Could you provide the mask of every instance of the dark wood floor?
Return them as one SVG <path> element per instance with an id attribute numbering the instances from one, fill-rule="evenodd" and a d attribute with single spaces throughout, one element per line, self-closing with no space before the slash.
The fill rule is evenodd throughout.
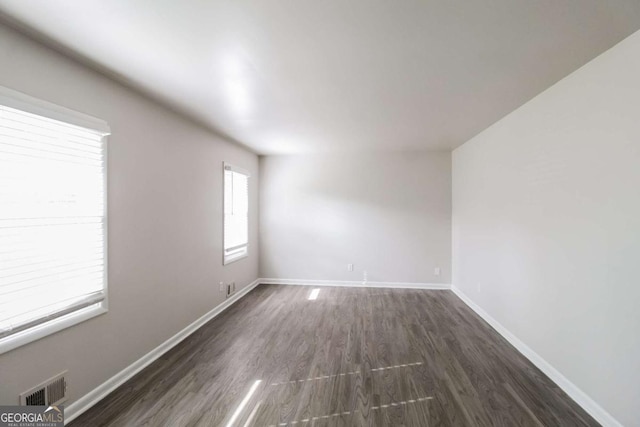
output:
<path id="1" fill-rule="evenodd" d="M 450 291 L 335 288 L 322 287 L 316 301 L 307 300 L 312 288 L 299 286 L 261 285 L 73 422 L 71 426 L 404 426 L 594 426 L 599 425 L 542 373 L 529 362 Z"/>

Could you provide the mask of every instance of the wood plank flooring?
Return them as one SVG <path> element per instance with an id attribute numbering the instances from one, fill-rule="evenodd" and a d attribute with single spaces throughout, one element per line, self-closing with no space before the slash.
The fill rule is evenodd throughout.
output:
<path id="1" fill-rule="evenodd" d="M 71 426 L 422 426 L 595 426 L 599 425 L 550 380 L 519 353 L 450 291 L 322 287 L 316 301 L 307 299 L 313 288 L 300 286 L 261 285 L 74 421 Z"/>

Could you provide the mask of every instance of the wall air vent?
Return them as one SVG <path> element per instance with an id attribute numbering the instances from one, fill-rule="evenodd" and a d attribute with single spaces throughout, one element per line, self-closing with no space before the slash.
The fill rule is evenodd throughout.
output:
<path id="1" fill-rule="evenodd" d="M 68 371 L 65 371 L 25 392 L 20 394 L 20 405 L 25 406 L 48 406 L 60 404 L 66 400 L 67 385 L 65 375 Z"/>

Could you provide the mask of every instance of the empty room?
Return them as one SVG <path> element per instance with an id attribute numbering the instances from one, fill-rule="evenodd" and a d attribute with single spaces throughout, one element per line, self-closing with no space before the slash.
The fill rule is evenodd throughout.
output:
<path id="1" fill-rule="evenodd" d="M 636 0 L 489 0 L 485 1 L 385 0 L 0 0 L 0 427 L 166 426 L 170 427 L 389 426 L 569 426 L 640 427 L 640 2 Z"/>

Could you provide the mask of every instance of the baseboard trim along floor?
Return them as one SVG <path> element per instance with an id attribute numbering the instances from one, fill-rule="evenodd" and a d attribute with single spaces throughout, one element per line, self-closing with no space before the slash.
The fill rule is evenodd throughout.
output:
<path id="1" fill-rule="evenodd" d="M 447 290 L 451 289 L 451 284 L 427 283 L 395 282 L 379 282 L 345 281 L 323 280 L 290 279 L 272 278 L 259 278 L 260 284 L 276 284 L 289 285 L 312 286 L 328 286 L 370 288 L 385 288 L 414 289 Z"/>
<path id="2" fill-rule="evenodd" d="M 197 330 L 206 323 L 217 316 L 244 296 L 261 283 L 259 279 L 251 283 L 241 290 L 192 323 L 132 364 L 112 377 L 90 392 L 65 408 L 65 424 L 69 423 L 101 400 L 118 387 L 130 379 Z"/>
<path id="3" fill-rule="evenodd" d="M 452 286 L 451 290 L 470 308 L 483 319 L 512 345 L 524 356 L 545 374 L 590 415 L 604 427 L 624 427 L 616 419 L 603 408 L 544 359 L 474 302 L 457 287 Z"/>

